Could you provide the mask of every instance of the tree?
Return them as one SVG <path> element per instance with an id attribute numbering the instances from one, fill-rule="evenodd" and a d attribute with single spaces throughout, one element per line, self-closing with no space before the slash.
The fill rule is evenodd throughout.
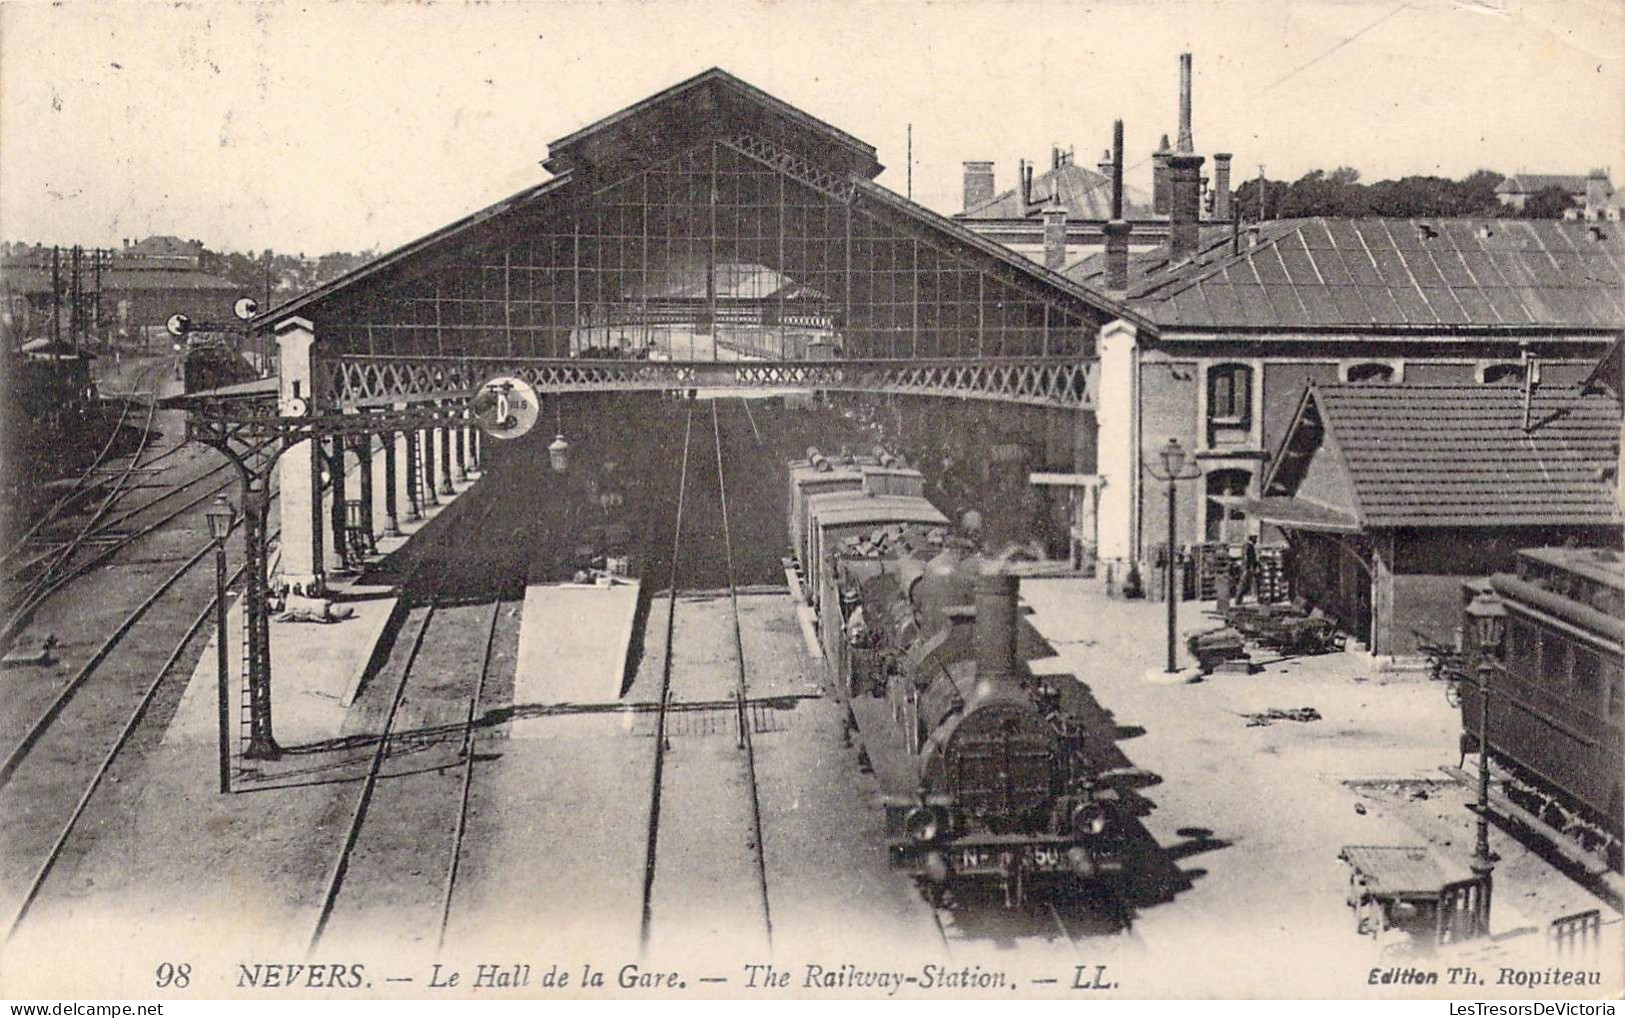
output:
<path id="1" fill-rule="evenodd" d="M 1459 181 L 1437 176 L 1414 176 L 1361 185 L 1359 171 L 1351 167 L 1341 166 L 1331 171 L 1313 170 L 1291 183 L 1254 179 L 1243 182 L 1235 194 L 1235 206 L 1244 217 L 1258 217 L 1261 195 L 1266 219 L 1315 216 L 1358 217 L 1378 216 L 1403 218 L 1418 217 L 1504 216 L 1494 190 L 1503 178 L 1489 170 L 1480 170 Z"/>

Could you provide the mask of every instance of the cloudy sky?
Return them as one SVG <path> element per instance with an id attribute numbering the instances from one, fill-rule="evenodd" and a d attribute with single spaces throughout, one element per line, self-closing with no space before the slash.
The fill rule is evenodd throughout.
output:
<path id="1" fill-rule="evenodd" d="M 958 209 L 962 160 L 995 159 L 1000 188 L 1012 185 L 1018 158 L 1047 161 L 1051 143 L 1076 147 L 1079 161 L 1092 166 L 1116 116 L 1125 118 L 1133 182 L 1149 184 L 1148 152 L 1176 125 L 1178 52 L 1195 53 L 1195 141 L 1200 152 L 1234 151 L 1238 172 L 1291 179 L 1312 168 L 1353 165 L 1369 180 L 1420 172 L 1457 176 L 1478 168 L 1580 173 L 1603 164 L 1625 175 L 1625 6 L 1614 0 L 1400 0 L 1052 2 L 1041 0 L 902 2 L 763 0 L 421 4 L 34 2 L 0 2 L 0 239 L 105 245 L 155 232 L 199 238 L 214 248 L 319 252 L 392 247 L 542 179 L 547 142 L 715 64 L 877 146 L 889 187 L 906 189 L 905 132 L 914 125 L 914 197 L 943 213 Z"/>

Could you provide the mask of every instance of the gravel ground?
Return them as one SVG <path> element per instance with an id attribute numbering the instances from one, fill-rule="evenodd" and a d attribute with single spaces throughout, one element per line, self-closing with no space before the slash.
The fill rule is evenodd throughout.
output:
<path id="1" fill-rule="evenodd" d="M 1418 677 L 1378 672 L 1360 655 L 1343 654 L 1274 663 L 1255 676 L 1216 675 L 1197 685 L 1149 684 L 1143 674 L 1160 666 L 1162 605 L 1107 599 L 1092 580 L 1028 580 L 1022 593 L 1035 610 L 1032 620 L 1059 655 L 1040 669 L 1077 676 L 1115 716 L 1125 754 L 1163 779 L 1145 793 L 1156 808 L 1143 821 L 1159 852 L 1182 873 L 1185 885 L 1163 899 L 1136 900 L 1135 928 L 1156 974 L 1154 993 L 1200 993 L 1206 986 L 1265 996 L 1368 993 L 1364 976 L 1377 961 L 1371 941 L 1355 934 L 1353 914 L 1344 904 L 1349 872 L 1336 856 L 1344 844 L 1416 844 L 1426 840 L 1403 809 L 1374 808 L 1345 782 L 1440 775 L 1439 766 L 1456 762 L 1457 719 L 1438 686 Z M 1252 726 L 1247 715 L 1306 707 L 1317 709 L 1321 720 Z M 1520 904 L 1527 897 L 1515 888 L 1522 866 L 1510 863 L 1497 879 L 1497 900 Z M 1498 931 L 1522 924 L 1521 904 L 1495 914 Z M 1215 624 L 1187 608 L 1182 619 L 1186 632 Z M 1469 848 L 1459 837 L 1435 842 L 1464 861 Z M 1508 839 L 1497 838 L 1495 848 L 1510 857 L 1525 852 Z M 1562 893 L 1563 908 L 1575 899 Z"/>

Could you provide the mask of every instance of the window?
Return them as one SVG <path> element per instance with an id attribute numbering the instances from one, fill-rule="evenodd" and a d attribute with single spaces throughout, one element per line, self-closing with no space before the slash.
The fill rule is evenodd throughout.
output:
<path id="1" fill-rule="evenodd" d="M 1377 362 L 1368 362 L 1349 365 L 1344 374 L 1345 380 L 1350 383 L 1366 383 L 1370 382 L 1381 383 L 1394 381 L 1396 373 L 1393 364 Z"/>
<path id="2" fill-rule="evenodd" d="M 1210 368 L 1208 374 L 1208 416 L 1210 424 L 1220 424 L 1238 427 L 1250 426 L 1251 368 L 1241 364 L 1225 364 Z"/>
<path id="3" fill-rule="evenodd" d="M 1209 542 L 1240 542 L 1246 538 L 1246 514 L 1240 509 L 1220 501 L 1219 498 L 1237 498 L 1246 496 L 1251 482 L 1251 473 L 1244 469 L 1231 469 L 1212 470 L 1206 476 L 1206 491 L 1205 540 Z"/>
<path id="4" fill-rule="evenodd" d="M 1578 646 L 1573 649 L 1572 672 L 1576 687 L 1576 701 L 1581 708 L 1589 712 L 1600 713 L 1604 705 L 1606 692 L 1604 688 L 1603 663 L 1600 655 L 1590 650 Z"/>
<path id="5" fill-rule="evenodd" d="M 1545 684 L 1566 686 L 1570 677 L 1570 656 L 1571 646 L 1568 641 L 1553 633 L 1543 633 L 1539 645 L 1539 677 Z"/>
<path id="6" fill-rule="evenodd" d="M 1522 363 L 1518 362 L 1488 364 L 1482 368 L 1480 380 L 1485 385 L 1522 383 L 1524 375 L 1524 368 Z"/>
<path id="7" fill-rule="evenodd" d="M 1537 679 L 1536 670 L 1537 635 L 1534 629 L 1524 622 L 1514 620 L 1509 623 L 1507 638 L 1507 665 L 1514 675 L 1525 681 L 1533 681 Z"/>

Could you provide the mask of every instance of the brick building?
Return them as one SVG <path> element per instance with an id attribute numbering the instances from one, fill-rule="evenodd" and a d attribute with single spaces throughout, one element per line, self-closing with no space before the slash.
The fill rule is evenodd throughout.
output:
<path id="1" fill-rule="evenodd" d="M 1188 205 L 1169 246 L 1132 256 L 1122 251 L 1114 280 L 1108 256 L 1093 257 L 1066 269 L 1069 277 L 1118 297 L 1155 326 L 1154 331 L 1114 322 L 1102 330 L 1098 419 L 1098 511 L 1082 521 L 1105 560 L 1141 559 L 1161 539 L 1164 489 L 1143 466 L 1172 437 L 1194 452 L 1204 476 L 1180 486 L 1179 533 L 1201 540 L 1235 540 L 1255 528 L 1232 500 L 1258 495 L 1308 386 L 1344 383 L 1466 386 L 1492 401 L 1516 391 L 1534 371 L 1537 391 L 1580 383 L 1625 327 L 1625 301 L 1619 283 L 1625 268 L 1625 248 L 1614 225 L 1551 221 L 1302 219 L 1270 222 L 1243 231 L 1200 226 Z"/>

